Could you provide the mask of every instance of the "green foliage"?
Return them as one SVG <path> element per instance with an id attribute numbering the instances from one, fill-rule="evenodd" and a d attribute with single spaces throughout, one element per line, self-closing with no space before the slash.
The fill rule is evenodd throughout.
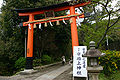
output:
<path id="1" fill-rule="evenodd" d="M 110 76 L 108 76 L 108 79 L 111 80 L 120 80 L 120 71 L 117 71 L 117 72 L 113 74 Z"/>
<path id="2" fill-rule="evenodd" d="M 109 80 L 106 76 L 105 74 L 101 73 L 99 75 L 99 80 Z"/>
<path id="3" fill-rule="evenodd" d="M 20 57 L 15 63 L 15 68 L 18 69 L 25 68 L 26 59 L 24 57 Z"/>
<path id="4" fill-rule="evenodd" d="M 57 62 L 60 61 L 61 61 L 61 57 L 58 57 L 53 60 Z"/>
<path id="5" fill-rule="evenodd" d="M 104 69 L 103 72 L 105 75 L 109 75 L 116 72 L 118 70 L 120 70 L 120 51 L 113 51 L 105 50 L 107 51 L 102 51 L 102 52 L 107 54 L 103 57 L 100 57 L 99 59 L 100 63 L 99 61 L 100 65 L 102 65 Z"/>
<path id="6" fill-rule="evenodd" d="M 52 60 L 50 56 L 47 55 L 43 55 L 42 58 L 42 64 L 47 64 L 51 63 L 51 59 Z"/>
<path id="7" fill-rule="evenodd" d="M 112 50 L 120 50 L 120 45 L 118 45 L 120 42 L 120 29 L 116 29 L 119 28 L 120 22 L 120 21 L 115 25 L 114 24 L 113 28 L 111 28 L 108 34 L 109 45 L 109 49 Z M 114 21 L 114 20 L 113 19 L 113 21 Z"/>
<path id="8" fill-rule="evenodd" d="M 82 24 L 78 30 L 79 38 L 81 44 L 89 46 L 89 42 L 91 41 L 95 41 L 96 43 L 96 47 L 98 43 L 101 38 L 104 34 L 106 27 L 107 20 L 104 20 L 98 23 L 90 24 L 91 23 L 83 24 Z M 120 21 L 110 29 L 109 30 L 107 33 L 109 42 L 109 49 L 112 50 L 119 50 L 120 48 L 120 46 L 116 44 L 119 44 L 120 41 L 120 31 L 119 33 L 120 29 L 114 29 L 118 27 L 119 27 L 119 23 Z M 105 50 L 106 48 L 106 38 L 107 40 L 106 35 L 105 37 L 101 43 L 99 47 L 100 48 Z M 95 30 L 96 24 L 100 26 L 96 29 Z M 114 21 L 113 22 L 117 19 L 114 20 L 114 19 L 110 21 Z"/>
<path id="9" fill-rule="evenodd" d="M 83 8 L 85 13 L 91 13 L 90 17 L 85 18 L 82 24 L 84 25 L 80 26 L 80 29 L 82 26 L 82 28 L 87 25 L 87 28 L 89 29 L 85 29 L 89 31 L 84 32 L 86 31 L 84 29 L 81 33 L 83 34 L 83 36 L 81 40 L 80 39 L 81 44 L 88 45 L 88 42 L 93 39 L 94 39 L 95 42 L 96 40 L 97 48 L 103 46 L 104 41 L 105 43 L 105 38 L 107 34 L 110 34 L 108 33 L 113 31 L 114 24 L 113 26 L 113 24 L 119 23 L 118 20 L 120 20 L 119 5 L 120 5 L 118 0 L 116 0 L 117 4 L 116 5 L 110 4 L 114 1 L 112 0 L 92 0 L 93 3 L 90 5 L 88 5 Z M 113 17 L 116 16 L 116 19 L 113 20 Z M 112 29 L 112 30 L 109 29 L 113 28 Z M 86 36 L 87 33 L 87 38 Z"/>
<path id="10" fill-rule="evenodd" d="M 33 66 L 41 66 L 42 64 L 41 63 L 41 59 L 34 59 L 33 62 Z"/>
<path id="11" fill-rule="evenodd" d="M 96 24 L 92 24 L 86 23 L 88 24 L 83 24 L 82 23 L 81 28 L 78 29 L 79 37 L 80 43 L 84 45 L 89 46 L 89 42 L 91 41 L 95 41 L 96 43 L 96 45 L 104 33 L 105 31 L 106 20 L 103 21 L 102 21 L 97 25 L 99 25 L 99 29 L 98 27 L 96 31 L 95 28 Z M 104 42 L 104 41 L 103 40 L 103 42 Z"/>
<path id="12" fill-rule="evenodd" d="M 115 73 L 108 76 L 104 75 L 106 74 L 100 73 L 99 78 L 99 80 L 120 80 L 120 71 L 119 71 L 115 72 Z"/>

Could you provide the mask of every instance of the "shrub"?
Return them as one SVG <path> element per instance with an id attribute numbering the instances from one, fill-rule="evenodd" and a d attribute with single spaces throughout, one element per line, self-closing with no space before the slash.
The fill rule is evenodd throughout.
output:
<path id="1" fill-rule="evenodd" d="M 33 66 L 41 66 L 42 64 L 41 63 L 41 59 L 34 59 L 33 62 Z"/>
<path id="2" fill-rule="evenodd" d="M 61 61 L 61 58 L 59 57 L 57 58 L 55 58 L 54 61 L 56 62 Z"/>
<path id="3" fill-rule="evenodd" d="M 47 64 L 51 63 L 51 57 L 47 55 L 43 55 L 42 58 L 42 64 Z"/>
<path id="4" fill-rule="evenodd" d="M 101 51 L 107 54 L 103 57 L 99 57 L 99 62 L 100 60 L 99 64 L 103 66 L 104 69 L 103 72 L 105 75 L 109 75 L 115 72 L 120 69 L 120 52 L 118 51 L 111 51 L 107 50 L 105 51 Z"/>
<path id="5" fill-rule="evenodd" d="M 15 63 L 15 67 L 16 69 L 20 69 L 25 67 L 26 59 L 24 57 L 20 57 Z"/>

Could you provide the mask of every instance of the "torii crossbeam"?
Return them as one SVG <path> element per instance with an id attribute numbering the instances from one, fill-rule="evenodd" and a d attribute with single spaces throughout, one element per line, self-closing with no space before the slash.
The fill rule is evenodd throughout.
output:
<path id="1" fill-rule="evenodd" d="M 19 14 L 19 16 L 29 16 L 29 21 L 27 22 L 23 22 L 23 26 L 29 26 L 28 29 L 28 36 L 27 49 L 27 53 L 26 64 L 27 62 L 26 67 L 26 69 L 31 69 L 33 68 L 32 64 L 33 58 L 33 38 L 34 24 L 37 24 L 51 22 L 60 21 L 64 19 L 64 20 L 68 20 L 70 19 L 72 20 L 71 25 L 71 29 L 72 45 L 72 49 L 74 45 L 75 46 L 79 46 L 78 37 L 76 22 L 76 17 L 84 18 L 84 14 L 83 13 L 81 14 L 76 14 L 75 12 L 75 8 L 88 5 L 89 3 L 90 5 L 90 0 L 75 0 L 77 1 L 72 1 L 64 2 L 62 3 L 49 6 L 42 7 L 38 8 L 22 9 L 15 9 L 15 12 L 16 10 Z M 70 14 L 66 15 L 67 16 L 53 17 L 49 17 L 48 19 L 48 17 L 44 19 L 36 20 L 34 20 L 34 16 L 40 14 L 44 14 L 48 12 L 48 13 L 51 12 L 55 12 L 62 11 L 64 10 L 70 10 Z"/>

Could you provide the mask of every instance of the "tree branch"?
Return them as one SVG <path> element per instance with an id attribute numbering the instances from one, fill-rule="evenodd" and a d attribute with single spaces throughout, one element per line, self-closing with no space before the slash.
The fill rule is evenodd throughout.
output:
<path id="1" fill-rule="evenodd" d="M 109 0 L 107 0 L 105 7 L 106 5 L 106 8 L 109 2 Z"/>
<path id="2" fill-rule="evenodd" d="M 110 14 L 108 12 L 108 18 L 109 16 L 107 26 L 106 26 L 108 29 L 110 22 Z"/>
<path id="3" fill-rule="evenodd" d="M 98 48 L 101 42 L 102 42 L 106 35 L 109 29 L 113 26 L 119 21 L 120 17 L 120 15 L 118 18 L 111 26 L 110 23 L 111 16 L 110 18 L 112 11 L 108 11 L 107 6 L 109 2 L 109 0 L 107 0 L 106 4 L 100 3 L 102 2 L 93 1 L 91 2 L 101 4 L 105 9 L 107 11 L 108 17 L 108 19 L 109 17 L 108 22 L 106 27 L 108 28 L 106 29 L 104 34 L 100 40 L 97 45 L 97 49 Z M 116 10 L 119 11 L 120 9 Z M 109 25 L 110 25 L 110 26 L 109 27 Z"/>
<path id="4" fill-rule="evenodd" d="M 103 7 L 104 5 L 104 7 L 107 12 L 108 14 L 109 12 L 107 8 L 107 6 L 100 2 L 95 1 L 91 1 L 91 2 L 101 4 Z"/>
<path id="5" fill-rule="evenodd" d="M 106 29 L 104 34 L 100 40 L 97 45 L 97 48 L 99 48 L 101 42 L 102 42 L 106 35 L 109 29 L 113 26 L 120 20 L 120 15 L 117 20 L 112 24 L 108 27 L 106 28 L 108 29 Z"/>
<path id="6" fill-rule="evenodd" d="M 109 28 L 110 28 L 116 24 L 120 19 L 120 15 L 118 18 L 114 23 L 109 26 Z"/>
<path id="7" fill-rule="evenodd" d="M 120 8 L 116 10 L 112 12 L 112 13 L 120 11 Z"/>
<path id="8" fill-rule="evenodd" d="M 101 42 L 102 42 L 106 35 L 109 29 L 109 27 L 106 28 L 108 29 L 106 29 L 104 34 L 100 40 L 97 44 L 97 47 L 95 48 L 99 48 Z"/>

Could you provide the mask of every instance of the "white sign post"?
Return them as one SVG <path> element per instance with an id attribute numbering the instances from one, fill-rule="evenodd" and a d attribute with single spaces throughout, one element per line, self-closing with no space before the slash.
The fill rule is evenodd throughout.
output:
<path id="1" fill-rule="evenodd" d="M 87 46 L 74 46 L 73 51 L 73 76 L 76 77 L 87 77 L 87 57 L 82 57 L 82 55 L 86 53 L 87 49 Z"/>

